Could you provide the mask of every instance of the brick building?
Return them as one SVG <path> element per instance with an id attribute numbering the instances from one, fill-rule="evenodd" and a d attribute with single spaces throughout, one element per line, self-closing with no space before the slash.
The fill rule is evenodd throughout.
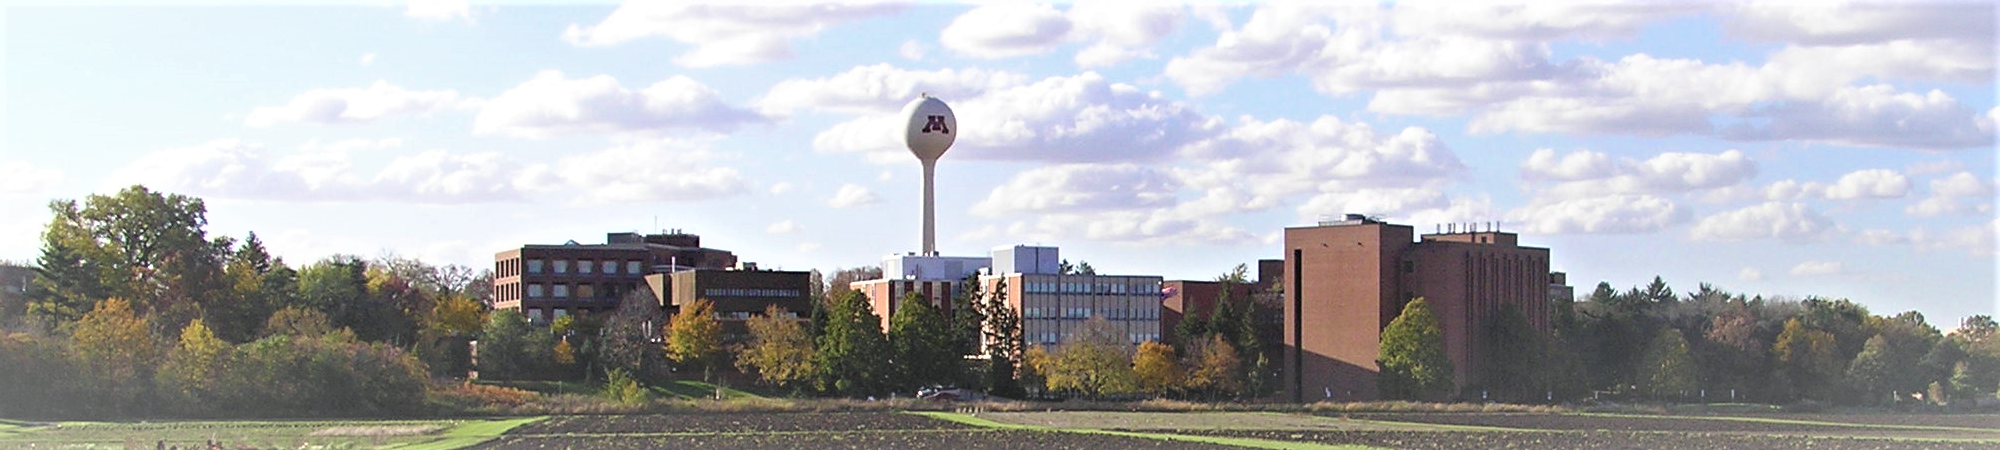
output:
<path id="1" fill-rule="evenodd" d="M 494 309 L 519 309 L 533 322 L 540 323 L 570 314 L 605 312 L 616 310 L 618 300 L 641 285 L 646 275 L 670 272 L 679 269 L 720 269 L 734 266 L 738 260 L 731 252 L 701 247 L 699 236 L 672 230 L 664 234 L 608 233 L 604 244 L 579 244 L 574 241 L 559 245 L 529 245 L 497 253 L 495 257 L 493 304 Z"/>
<path id="2" fill-rule="evenodd" d="M 696 300 L 705 298 L 713 303 L 714 313 L 721 325 L 725 345 L 747 341 L 747 319 L 764 314 L 767 307 L 774 305 L 786 309 L 788 318 L 802 320 L 811 310 L 810 289 L 811 277 L 809 272 L 756 270 L 753 265 L 744 265 L 738 270 L 698 269 L 677 271 L 670 274 L 645 275 L 644 279 L 655 299 L 672 314 Z"/>
<path id="3" fill-rule="evenodd" d="M 1462 387 L 1485 367 L 1478 338 L 1502 308 L 1519 308 L 1536 328 L 1547 333 L 1550 317 L 1551 276 L 1548 249 L 1520 246 L 1516 234 L 1494 231 L 1454 230 L 1416 237 L 1412 228 L 1349 215 L 1346 220 L 1323 222 L 1316 226 L 1285 229 L 1282 346 L 1285 398 L 1294 401 L 1376 399 L 1377 352 L 1382 331 L 1412 298 L 1425 297 L 1439 316 L 1446 353 L 1453 362 L 1457 381 Z"/>

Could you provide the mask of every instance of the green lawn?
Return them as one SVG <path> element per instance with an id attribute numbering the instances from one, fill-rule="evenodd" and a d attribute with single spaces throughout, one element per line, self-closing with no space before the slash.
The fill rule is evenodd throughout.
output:
<path id="1" fill-rule="evenodd" d="M 304 447 L 358 449 L 440 450 L 468 446 L 497 436 L 506 430 L 542 418 L 517 418 L 486 420 L 364 420 L 342 421 L 230 421 L 122 422 L 66 422 L 44 425 L 0 422 L 0 448 L 46 448 L 65 449 L 144 448 L 160 444 L 187 447 L 215 440 L 227 447 L 288 448 Z"/>

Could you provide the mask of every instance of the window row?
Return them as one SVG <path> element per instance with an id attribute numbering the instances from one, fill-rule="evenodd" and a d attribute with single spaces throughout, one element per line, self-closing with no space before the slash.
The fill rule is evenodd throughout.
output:
<path id="1" fill-rule="evenodd" d="M 601 298 L 615 298 L 620 294 L 617 285 L 608 284 L 599 289 L 599 285 L 589 284 L 578 284 L 573 286 L 568 284 L 555 284 L 527 283 L 526 290 L 526 298 L 543 298 L 547 297 L 560 298 L 581 298 L 586 299 Z"/>
<path id="2" fill-rule="evenodd" d="M 1027 293 L 1055 293 L 1078 294 L 1119 295 L 1158 295 L 1161 289 L 1158 282 L 1138 282 L 1134 283 L 1112 282 L 1080 283 L 1049 282 L 1028 282 L 1023 284 L 1023 291 Z"/>
<path id="3" fill-rule="evenodd" d="M 761 289 L 739 288 L 709 288 L 703 290 L 703 296 L 708 297 L 797 297 L 801 295 L 800 291 L 796 289 Z"/>
<path id="4" fill-rule="evenodd" d="M 548 273 L 565 274 L 572 273 L 572 267 L 575 274 L 588 274 L 601 273 L 607 275 L 620 275 L 620 261 L 614 260 L 595 261 L 591 260 L 559 260 L 547 261 L 540 259 L 528 259 L 525 265 L 525 273 L 534 274 Z M 627 260 L 622 262 L 624 275 L 642 275 L 643 262 L 635 260 Z"/>
<path id="5" fill-rule="evenodd" d="M 1071 319 L 1086 319 L 1097 315 L 1101 315 L 1108 320 L 1128 320 L 1159 319 L 1159 308 L 1106 308 L 1100 309 L 1084 307 L 1080 308 L 1028 307 L 1023 310 L 1023 318 L 1036 319 L 1064 318 Z"/>
<path id="6" fill-rule="evenodd" d="M 1061 333 L 1048 332 L 1044 333 L 1032 333 L 1025 336 L 1026 340 L 1030 343 L 1051 344 L 1066 341 L 1072 337 L 1072 333 Z M 1160 335 L 1156 333 L 1130 333 L 1128 336 L 1130 343 L 1135 345 L 1146 342 L 1159 340 Z"/>

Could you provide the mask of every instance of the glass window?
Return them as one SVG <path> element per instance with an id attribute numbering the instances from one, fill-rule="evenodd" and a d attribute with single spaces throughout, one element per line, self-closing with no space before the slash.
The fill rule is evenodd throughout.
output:
<path id="1" fill-rule="evenodd" d="M 544 261 L 539 259 L 530 259 L 527 264 L 527 273 L 542 273 L 543 269 Z"/>
<path id="2" fill-rule="evenodd" d="M 528 284 L 528 297 L 533 298 L 540 298 L 544 296 L 543 284 Z"/>
<path id="3" fill-rule="evenodd" d="M 536 308 L 528 309 L 529 315 L 529 321 L 538 323 L 543 320 L 543 310 Z"/>
<path id="4" fill-rule="evenodd" d="M 641 273 L 641 261 L 626 261 L 626 273 L 636 275 Z"/>
<path id="5" fill-rule="evenodd" d="M 601 265 L 603 273 L 608 275 L 617 273 L 618 266 L 616 261 L 603 261 Z"/>
<path id="6" fill-rule="evenodd" d="M 552 290 L 553 296 L 559 298 L 564 298 L 568 297 L 568 285 L 564 284 L 554 284 Z"/>
<path id="7" fill-rule="evenodd" d="M 567 273 L 569 261 L 567 260 L 555 260 L 554 262 L 553 269 L 554 273 Z"/>
<path id="8" fill-rule="evenodd" d="M 588 284 L 581 284 L 577 286 L 577 297 L 582 298 L 596 298 L 594 285 Z"/>
<path id="9" fill-rule="evenodd" d="M 567 309 L 563 309 L 559 308 L 554 310 L 553 318 L 560 319 L 567 316 Z"/>
<path id="10" fill-rule="evenodd" d="M 578 272 L 581 274 L 589 274 L 593 273 L 594 265 L 592 261 L 586 260 L 577 261 Z"/>

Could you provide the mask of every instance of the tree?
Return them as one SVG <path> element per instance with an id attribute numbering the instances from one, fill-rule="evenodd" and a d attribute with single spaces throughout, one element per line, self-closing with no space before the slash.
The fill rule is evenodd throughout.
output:
<path id="1" fill-rule="evenodd" d="M 1648 344 L 1642 360 L 1642 367 L 1637 371 L 1645 380 L 1644 391 L 1655 398 L 1662 399 L 1678 398 L 1693 390 L 1698 389 L 1700 371 L 1686 340 L 1679 330 L 1671 327 L 1662 327 Z"/>
<path id="2" fill-rule="evenodd" d="M 672 316 L 666 344 L 666 352 L 668 357 L 675 362 L 684 366 L 701 367 L 704 381 L 711 381 L 714 363 L 722 353 L 719 321 L 715 318 L 712 302 L 704 298 L 698 298 L 689 304 L 682 306 L 679 312 Z"/>
<path id="3" fill-rule="evenodd" d="M 1483 385 L 1492 392 L 1497 399 L 1508 402 L 1522 402 L 1541 397 L 1545 391 L 1543 383 L 1546 378 L 1543 371 L 1545 338 L 1534 328 L 1520 309 L 1512 306 L 1504 306 L 1486 330 L 1484 359 L 1490 362 L 1479 376 Z"/>
<path id="4" fill-rule="evenodd" d="M 1141 389 L 1156 396 L 1165 395 L 1181 386 L 1185 375 L 1179 363 L 1174 347 L 1154 341 L 1147 341 L 1139 345 L 1133 364 L 1133 371 Z"/>
<path id="5" fill-rule="evenodd" d="M 1085 261 L 1079 261 L 1079 262 L 1075 269 L 1077 274 L 1084 275 L 1096 275 L 1097 273 L 1094 267 L 1089 263 Z"/>
<path id="6" fill-rule="evenodd" d="M 137 315 L 127 301 L 115 298 L 103 301 L 79 320 L 73 330 L 70 356 L 74 365 L 82 371 L 83 380 L 96 392 L 103 396 L 104 402 L 120 412 L 126 412 L 137 406 L 150 389 L 154 371 L 161 353 L 145 321 Z"/>
<path id="7" fill-rule="evenodd" d="M 905 388 L 953 383 L 959 379 L 963 358 L 960 352 L 958 331 L 940 315 L 939 311 L 916 293 L 909 293 L 902 298 L 890 323 L 887 337 L 892 353 L 891 361 L 897 370 L 890 372 L 898 378 L 892 381 L 896 388 Z"/>
<path id="8" fill-rule="evenodd" d="M 480 304 L 468 296 L 456 295 L 448 295 L 436 302 L 429 314 L 428 327 L 436 329 L 453 336 L 463 336 L 477 333 L 485 319 L 483 308 Z"/>
<path id="9" fill-rule="evenodd" d="M 1242 363 L 1237 351 L 1230 343 L 1219 334 L 1211 334 L 1208 340 L 1200 342 L 1191 349 L 1189 366 L 1190 370 L 1186 385 L 1192 391 L 1200 393 L 1207 399 L 1235 396 L 1241 393 L 1243 384 L 1240 369 Z"/>
<path id="10" fill-rule="evenodd" d="M 1001 278 L 992 292 L 988 293 L 980 307 L 985 323 L 983 327 L 985 350 L 989 363 L 986 384 L 991 394 L 1006 397 L 1019 397 L 1027 394 L 1016 376 L 1016 362 L 1023 359 L 1022 350 L 1024 346 L 1020 314 L 1008 302 L 1006 280 Z"/>
<path id="11" fill-rule="evenodd" d="M 1939 403 L 1947 402 L 1952 395 L 1950 391 L 1951 379 L 1957 364 L 1967 356 L 1958 339 L 1945 338 L 1938 340 L 1928 352 L 1920 360 L 1918 365 L 1921 379 L 1928 387 L 1936 385 L 1935 391 L 1928 400 Z"/>
<path id="12" fill-rule="evenodd" d="M 1773 345 L 1772 353 L 1776 357 L 1783 375 L 1794 384 L 1806 389 L 1809 395 L 1823 400 L 1830 399 L 1834 393 L 1832 386 L 1839 372 L 1839 363 L 1834 335 L 1823 331 L 1808 329 L 1800 319 L 1796 318 L 1787 321 Z"/>
<path id="13" fill-rule="evenodd" d="M 1863 349 L 1849 365 L 1846 374 L 1848 385 L 1858 390 L 1865 404 L 1882 404 L 1896 387 L 1898 375 L 1908 367 L 1896 365 L 1897 356 L 1893 354 L 1895 350 L 1882 335 L 1878 334 L 1865 342 Z"/>
<path id="14" fill-rule="evenodd" d="M 1394 399 L 1440 401 L 1450 397 L 1454 388 L 1453 365 L 1444 352 L 1442 334 L 1438 319 L 1424 298 L 1420 297 L 1410 301 L 1383 332 L 1379 348 L 1377 364 L 1380 368 L 1378 387 L 1383 397 Z"/>
<path id="15" fill-rule="evenodd" d="M 1073 334 L 1070 340 L 1062 344 L 1052 358 L 1049 368 L 1044 373 L 1049 390 L 1060 392 L 1070 392 L 1089 397 L 1127 394 L 1137 392 L 1139 388 L 1132 366 L 1132 347 L 1125 334 L 1101 317 L 1093 317 L 1085 322 L 1079 331 Z"/>
<path id="16" fill-rule="evenodd" d="M 662 330 L 668 322 L 668 318 L 655 301 L 649 287 L 642 286 L 625 294 L 617 310 L 607 319 L 598 333 L 597 346 L 597 361 L 607 365 L 607 369 L 623 369 L 632 376 L 646 382 L 665 382 L 665 359 Z M 585 373 L 595 373 L 593 369 Z"/>
<path id="17" fill-rule="evenodd" d="M 880 318 L 873 313 L 866 300 L 859 292 L 849 290 L 835 293 L 826 313 L 826 323 L 820 335 L 815 340 L 816 366 L 821 369 L 820 389 L 847 396 L 863 396 L 883 393 L 887 388 L 888 368 L 882 363 L 890 358 L 889 345 L 881 331 Z"/>
<path id="18" fill-rule="evenodd" d="M 832 298 L 838 294 L 851 290 L 850 284 L 854 282 L 879 279 L 884 277 L 881 267 L 867 266 L 848 269 L 835 269 L 833 276 L 828 279 L 825 291 L 826 298 Z"/>
<path id="19" fill-rule="evenodd" d="M 801 383 L 810 381 L 816 374 L 812 337 L 799 320 L 788 318 L 788 312 L 777 305 L 770 305 L 763 315 L 749 319 L 746 324 L 750 335 L 750 341 L 736 358 L 736 366 L 742 370 L 755 373 L 765 382 L 776 386 L 795 387 Z"/>
<path id="20" fill-rule="evenodd" d="M 184 412 L 197 413 L 207 412 L 220 405 L 220 401 L 228 395 L 223 389 L 231 384 L 223 378 L 231 376 L 229 359 L 233 348 L 226 342 L 220 339 L 200 320 L 193 320 L 181 332 L 178 346 L 169 352 L 156 375 L 157 385 L 172 406 Z"/>
<path id="21" fill-rule="evenodd" d="M 315 310 L 297 307 L 286 307 L 275 312 L 268 318 L 259 336 L 263 337 L 278 336 L 292 336 L 315 337 L 326 334 L 332 331 L 331 323 L 325 314 Z"/>
<path id="22" fill-rule="evenodd" d="M 161 317 L 161 324 L 170 324 L 175 328 L 200 314 L 196 301 L 217 299 L 210 294 L 219 286 L 221 262 L 233 243 L 225 237 L 210 242 L 202 228 L 206 225 L 205 206 L 200 199 L 173 194 L 156 193 L 136 184 L 109 196 L 90 195 L 80 209 L 75 201 L 57 201 L 50 204 L 54 218 L 44 233 L 43 270 L 38 275 L 36 298 L 30 309 L 61 321 L 72 317 L 95 300 L 113 296 L 131 300 L 134 311 Z"/>
<path id="23" fill-rule="evenodd" d="M 1654 305 L 1664 305 L 1677 303 L 1679 299 L 1670 287 L 1668 287 L 1661 277 L 1656 276 L 1654 280 L 1647 285 L 1643 296 L 1646 301 Z"/>
<path id="24" fill-rule="evenodd" d="M 549 353 L 554 347 L 547 334 L 536 332 L 519 310 L 499 310 L 491 315 L 478 340 L 476 363 L 482 378 L 505 380 L 516 380 L 529 379 L 542 372 L 545 364 L 554 359 Z"/>

